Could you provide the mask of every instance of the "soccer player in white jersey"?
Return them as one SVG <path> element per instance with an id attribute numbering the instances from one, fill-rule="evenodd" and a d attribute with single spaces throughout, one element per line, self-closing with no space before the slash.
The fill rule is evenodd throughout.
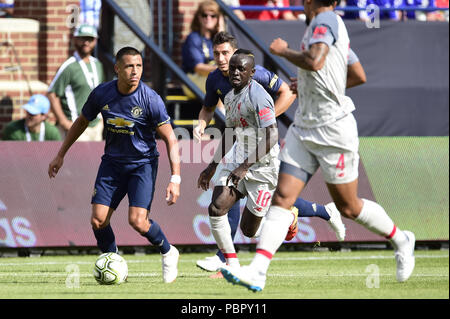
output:
<path id="1" fill-rule="evenodd" d="M 229 63 L 229 72 L 230 82 L 233 88 L 225 97 L 224 102 L 226 110 L 226 128 L 219 146 L 210 164 L 200 175 L 198 181 L 198 187 L 207 190 L 218 165 L 236 141 L 231 159 L 227 156 L 217 175 L 211 203 L 208 209 L 212 233 L 219 248 L 225 257 L 227 265 L 234 266 L 240 266 L 236 253 L 227 216 L 228 210 L 240 199 L 247 196 L 247 200 L 240 224 L 243 234 L 248 237 L 257 237 L 262 224 L 262 220 L 269 208 L 272 195 L 275 190 L 278 176 L 279 160 L 278 133 L 273 99 L 259 83 L 252 79 L 255 69 L 254 56 L 249 50 L 239 49 L 233 55 Z"/>
<path id="2" fill-rule="evenodd" d="M 358 151 L 359 143 L 356 122 L 352 112 L 355 108 L 351 99 L 345 95 L 347 72 L 347 57 L 349 53 L 349 38 L 344 22 L 334 11 L 337 0 L 304 0 L 307 27 L 301 45 L 301 51 L 296 51 L 289 48 L 287 42 L 279 38 L 274 40 L 270 47 L 272 53 L 285 58 L 298 67 L 298 96 L 299 106 L 296 112 L 294 123 L 289 127 L 279 158 L 281 162 L 277 188 L 262 228 L 255 256 L 250 265 L 237 268 L 223 267 L 221 271 L 225 278 L 232 283 L 242 285 L 256 292 L 264 289 L 268 267 L 273 256 L 282 243 L 292 219 L 289 208 L 304 188 L 310 178 L 320 167 L 331 196 L 337 208 L 342 215 L 355 221 L 375 233 L 385 237 L 391 242 L 395 250 L 397 269 L 396 277 L 399 282 L 407 281 L 413 271 L 415 262 L 414 255 L 415 237 L 412 232 L 399 230 L 381 206 L 371 200 L 358 198 L 358 170 L 359 158 Z"/>

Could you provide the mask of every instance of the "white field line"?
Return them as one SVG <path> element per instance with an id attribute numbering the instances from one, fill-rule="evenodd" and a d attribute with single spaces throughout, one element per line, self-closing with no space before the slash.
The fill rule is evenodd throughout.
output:
<path id="1" fill-rule="evenodd" d="M 291 278 L 310 277 L 365 277 L 369 276 L 365 273 L 349 274 L 341 273 L 343 274 L 292 274 L 270 273 L 266 276 L 271 277 L 287 277 Z M 0 277 L 53 277 L 51 278 L 58 277 L 66 278 L 68 275 L 68 273 L 58 272 L 25 272 L 17 273 L 13 273 L 0 273 Z M 177 276 L 180 278 L 182 277 L 191 278 L 208 278 L 209 274 L 205 272 L 200 272 L 198 273 L 181 273 Z M 152 272 L 150 273 L 143 273 L 129 274 L 128 278 L 156 277 L 162 277 L 161 273 Z M 449 277 L 449 274 L 437 274 L 413 273 L 413 277 Z M 93 278 L 93 275 L 88 273 L 80 273 L 78 277 L 86 277 Z M 378 274 L 381 276 L 388 277 L 395 276 L 395 274 Z"/>
<path id="2" fill-rule="evenodd" d="M 288 261 L 309 261 L 316 260 L 320 261 L 341 260 L 363 260 L 390 259 L 394 259 L 394 256 L 370 255 L 366 256 L 328 256 L 306 257 L 274 257 L 273 260 Z M 0 267 L 5 266 L 25 266 L 48 265 L 61 265 L 76 264 L 80 265 L 87 264 L 92 264 L 94 261 L 42 261 L 44 262 L 38 261 L 25 262 L 0 262 Z M 160 263 L 161 261 L 152 257 L 147 260 L 133 260 L 132 256 L 126 258 L 127 263 L 150 263 L 155 262 Z M 449 258 L 448 254 L 444 255 L 415 255 L 416 258 L 430 259 L 443 258 Z M 194 263 L 197 261 L 193 259 L 184 259 L 181 257 L 179 261 L 181 263 Z M 240 258 L 240 261 L 250 261 L 252 260 L 251 256 L 246 258 Z M 97 257 L 93 256 L 92 259 L 93 260 Z M 38 259 L 40 257 L 33 257 Z"/>

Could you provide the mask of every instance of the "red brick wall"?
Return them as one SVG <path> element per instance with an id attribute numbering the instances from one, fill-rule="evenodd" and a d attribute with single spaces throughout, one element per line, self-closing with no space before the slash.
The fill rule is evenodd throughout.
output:
<path id="1" fill-rule="evenodd" d="M 15 0 L 14 16 L 18 18 L 26 18 L 38 20 L 40 24 L 40 30 L 38 40 L 39 49 L 38 52 L 38 76 L 39 80 L 48 84 L 50 83 L 59 66 L 66 60 L 69 54 L 71 28 L 69 23 L 71 18 L 70 5 L 78 5 L 80 1 L 72 0 Z"/>

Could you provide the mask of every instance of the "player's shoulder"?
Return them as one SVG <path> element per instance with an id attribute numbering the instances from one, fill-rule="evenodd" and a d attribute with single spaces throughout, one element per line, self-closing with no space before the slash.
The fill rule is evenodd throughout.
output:
<path id="1" fill-rule="evenodd" d="M 262 85 L 257 81 L 253 79 L 252 80 L 249 86 L 249 97 L 252 101 L 254 100 L 258 100 L 267 96 L 269 96 L 269 95 Z"/>
<path id="2" fill-rule="evenodd" d="M 207 79 L 207 81 L 213 81 L 218 79 L 225 78 L 223 74 L 219 69 L 215 69 L 215 70 L 209 73 Z"/>
<path id="3" fill-rule="evenodd" d="M 146 95 L 149 98 L 160 98 L 160 95 L 153 89 L 145 83 L 142 81 L 141 81 L 138 89 L 139 89 L 141 93 Z"/>

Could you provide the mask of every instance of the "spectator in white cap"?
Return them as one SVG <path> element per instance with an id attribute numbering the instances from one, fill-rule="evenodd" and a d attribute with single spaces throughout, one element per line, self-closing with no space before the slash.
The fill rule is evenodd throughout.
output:
<path id="1" fill-rule="evenodd" d="M 97 43 L 97 31 L 95 27 L 85 24 L 81 24 L 74 32 L 73 36 L 74 54 L 61 65 L 49 87 L 47 95 L 50 101 L 52 110 L 55 115 L 61 135 L 64 137 L 74 122 L 80 114 L 82 108 L 92 90 L 97 86 L 104 81 L 103 67 L 100 61 L 91 55 Z M 97 118 L 90 122 L 89 126 L 83 134 L 79 137 L 78 141 L 103 141 L 103 123 L 101 118 Z"/>
<path id="2" fill-rule="evenodd" d="M 60 134 L 57 128 L 52 124 L 46 121 L 50 107 L 50 103 L 46 96 L 40 94 L 36 94 L 31 97 L 27 104 L 23 105 L 22 107 L 26 112 L 25 118 L 8 123 L 3 132 L 3 140 L 29 141 L 27 142 L 35 141 L 61 140 Z"/>

